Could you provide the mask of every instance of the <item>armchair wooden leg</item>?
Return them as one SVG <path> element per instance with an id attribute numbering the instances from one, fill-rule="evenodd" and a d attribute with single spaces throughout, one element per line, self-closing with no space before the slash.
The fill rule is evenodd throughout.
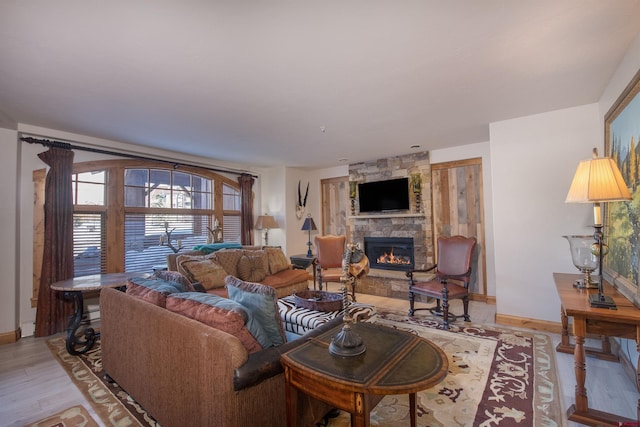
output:
<path id="1" fill-rule="evenodd" d="M 408 314 L 409 316 L 413 316 L 415 311 L 414 308 L 414 302 L 415 296 L 411 289 L 409 291 L 409 300 L 410 308 Z"/>
<path id="2" fill-rule="evenodd" d="M 448 293 L 448 289 L 446 285 L 447 284 L 443 284 L 442 297 L 442 309 L 443 315 L 442 313 L 443 321 L 443 329 L 448 331 L 449 327 L 449 312 Z"/>
<path id="3" fill-rule="evenodd" d="M 469 308 L 469 300 L 468 296 L 463 298 L 464 317 L 464 319 L 466 322 L 470 322 L 470 317 L 468 312 Z"/>

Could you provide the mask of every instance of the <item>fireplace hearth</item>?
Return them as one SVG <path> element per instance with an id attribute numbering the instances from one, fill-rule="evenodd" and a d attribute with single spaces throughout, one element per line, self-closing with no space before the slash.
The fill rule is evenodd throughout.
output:
<path id="1" fill-rule="evenodd" d="M 370 267 L 372 268 L 390 270 L 406 270 L 413 269 L 415 264 L 414 257 L 414 242 L 413 238 L 394 237 L 364 237 L 364 247 L 365 253 L 369 259 Z"/>

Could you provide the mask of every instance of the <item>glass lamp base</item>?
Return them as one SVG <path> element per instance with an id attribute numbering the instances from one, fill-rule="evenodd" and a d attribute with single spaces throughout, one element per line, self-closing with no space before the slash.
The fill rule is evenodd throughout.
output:
<path id="1" fill-rule="evenodd" d="M 599 293 L 597 294 L 593 294 L 589 295 L 589 300 L 591 307 L 617 309 L 617 307 L 615 303 L 611 297 Z"/>

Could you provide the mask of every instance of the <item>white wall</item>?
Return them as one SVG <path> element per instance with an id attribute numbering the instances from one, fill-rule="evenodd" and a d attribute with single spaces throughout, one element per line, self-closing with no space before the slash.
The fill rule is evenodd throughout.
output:
<path id="1" fill-rule="evenodd" d="M 561 236 L 571 234 L 593 234 L 592 205 L 564 203 L 578 161 L 590 158 L 592 147 L 603 147 L 601 119 L 597 103 L 494 123 L 490 127 L 491 161 L 492 168 L 497 314 L 559 322 L 560 305 L 552 277 L 553 272 L 577 272 L 571 261 L 568 244 Z"/>
<path id="2" fill-rule="evenodd" d="M 311 239 L 312 245 L 316 235 L 321 235 L 322 221 L 321 192 L 320 181 L 323 179 L 348 176 L 348 165 L 316 170 L 296 168 L 287 168 L 285 189 L 286 193 L 288 219 L 286 232 L 288 255 L 305 254 L 308 248 L 309 232 L 300 230 L 307 215 L 311 215 L 318 230 L 311 233 Z M 295 214 L 295 209 L 298 192 L 298 182 L 301 181 L 301 190 L 303 198 L 305 192 L 307 183 L 310 183 L 306 210 L 303 218 L 298 220 Z M 313 246 L 311 251 L 315 254 L 315 246 Z"/>
<path id="3" fill-rule="evenodd" d="M 17 253 L 19 249 L 20 241 L 17 237 L 20 218 L 17 205 L 18 147 L 16 130 L 0 129 L 0 147 L 2 147 L 2 156 L 0 156 L 0 173 L 4 179 L 2 180 L 3 184 L 0 188 L 0 198 L 3 202 L 3 206 L 0 210 L 0 223 L 4 228 L 3 237 L 4 244 L 0 246 L 0 293 L 1 308 L 0 313 L 0 335 L 10 334 L 18 329 L 19 323 L 19 314 L 17 278 Z"/>

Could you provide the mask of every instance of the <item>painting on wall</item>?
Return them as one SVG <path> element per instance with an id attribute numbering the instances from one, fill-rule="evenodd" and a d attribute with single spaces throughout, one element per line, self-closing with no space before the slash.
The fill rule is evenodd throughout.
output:
<path id="1" fill-rule="evenodd" d="M 635 289 L 636 302 L 638 298 L 640 243 L 640 116 L 640 70 L 605 116 L 605 145 L 606 155 L 613 158 L 616 162 L 632 195 L 632 200 L 628 202 L 613 202 L 605 204 L 607 209 L 605 231 L 609 252 L 605 259 L 605 272 L 619 284 L 631 289 Z"/>

